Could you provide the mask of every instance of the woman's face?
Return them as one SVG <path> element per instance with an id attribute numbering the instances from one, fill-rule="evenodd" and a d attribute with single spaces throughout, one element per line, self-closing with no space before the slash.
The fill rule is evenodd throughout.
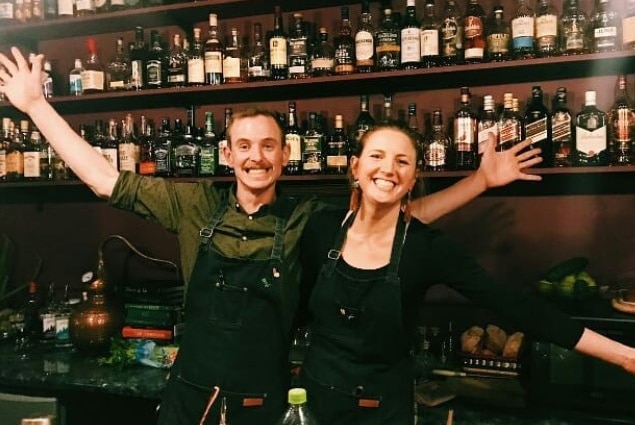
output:
<path id="1" fill-rule="evenodd" d="M 402 199 L 406 196 L 407 192 L 414 187 L 416 176 L 416 151 L 411 139 L 400 130 L 392 128 L 383 128 L 369 134 L 364 144 L 360 156 L 351 158 L 353 177 L 358 180 L 364 201 L 370 201 L 374 203 L 386 205 L 401 204 Z"/>

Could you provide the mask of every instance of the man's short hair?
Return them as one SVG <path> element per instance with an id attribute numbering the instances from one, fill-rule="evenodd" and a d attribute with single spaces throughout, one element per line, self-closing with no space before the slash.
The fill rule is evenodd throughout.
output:
<path id="1" fill-rule="evenodd" d="M 279 130 L 280 136 L 281 145 L 284 146 L 285 144 L 284 134 L 284 130 L 281 125 L 277 112 L 268 109 L 256 107 L 249 107 L 239 112 L 233 113 L 228 124 L 227 134 L 227 138 L 228 146 L 231 146 L 231 130 L 235 122 L 242 119 L 255 117 L 262 116 L 271 118 L 276 124 Z"/>

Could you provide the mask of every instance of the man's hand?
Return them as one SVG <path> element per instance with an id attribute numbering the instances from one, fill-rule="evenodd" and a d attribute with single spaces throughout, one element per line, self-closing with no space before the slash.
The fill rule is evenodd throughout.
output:
<path id="1" fill-rule="evenodd" d="M 498 152 L 495 150 L 496 140 L 495 134 L 491 133 L 486 143 L 479 168 L 476 172 L 480 174 L 485 183 L 487 188 L 503 186 L 516 180 L 537 181 L 541 181 L 541 176 L 523 172 L 524 169 L 534 166 L 542 161 L 539 148 L 531 148 L 531 140 L 524 140 L 506 151 Z M 528 148 L 529 150 L 523 151 Z"/>
<path id="2" fill-rule="evenodd" d="M 45 101 L 42 91 L 42 82 L 41 78 L 43 55 L 36 55 L 31 65 L 26 60 L 18 48 L 12 46 L 11 51 L 14 58 L 15 62 L 0 52 L 0 92 L 4 93 L 15 107 L 25 113 L 29 114 L 31 108 L 40 101 Z"/>

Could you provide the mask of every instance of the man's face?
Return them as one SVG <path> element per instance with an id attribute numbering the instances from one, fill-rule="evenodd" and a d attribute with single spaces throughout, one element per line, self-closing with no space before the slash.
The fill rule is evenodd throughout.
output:
<path id="1" fill-rule="evenodd" d="M 282 147 L 281 131 L 276 122 L 270 116 L 255 116 L 242 118 L 234 122 L 231 129 L 231 146 L 225 149 L 225 153 L 228 165 L 234 168 L 239 190 L 246 190 L 258 194 L 275 188 L 275 183 L 281 175 L 289 159 L 289 150 L 287 146 Z"/>

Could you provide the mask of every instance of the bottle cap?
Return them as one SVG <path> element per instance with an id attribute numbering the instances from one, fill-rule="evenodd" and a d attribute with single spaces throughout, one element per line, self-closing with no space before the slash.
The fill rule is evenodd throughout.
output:
<path id="1" fill-rule="evenodd" d="M 217 26 L 217 14 L 210 13 L 209 16 L 209 26 Z"/>
<path id="2" fill-rule="evenodd" d="M 302 388 L 293 388 L 288 391 L 288 402 L 291 404 L 301 404 L 306 403 L 307 399 L 306 389 Z"/>
<path id="3" fill-rule="evenodd" d="M 585 104 L 595 104 L 596 100 L 596 92 L 594 91 L 586 91 L 585 94 Z"/>

